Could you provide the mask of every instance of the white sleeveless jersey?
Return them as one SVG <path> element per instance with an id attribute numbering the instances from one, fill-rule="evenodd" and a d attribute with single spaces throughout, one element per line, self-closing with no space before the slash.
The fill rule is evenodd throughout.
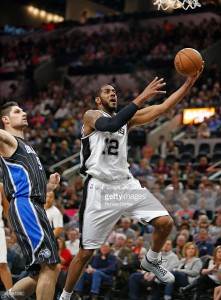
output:
<path id="1" fill-rule="evenodd" d="M 3 212 L 2 199 L 2 195 L 0 192 L 0 227 L 4 227 L 4 225 L 2 217 Z"/>
<path id="2" fill-rule="evenodd" d="M 87 136 L 83 136 L 83 131 L 82 129 L 81 150 L 81 161 L 80 174 L 84 176 L 88 174 L 95 178 L 102 180 L 109 181 L 121 180 L 126 179 L 133 177 L 129 171 L 129 165 L 127 161 L 127 125 L 125 125 L 115 133 L 96 131 L 96 130 Z M 110 115 L 103 111 L 98 110 L 106 117 L 110 117 Z"/>

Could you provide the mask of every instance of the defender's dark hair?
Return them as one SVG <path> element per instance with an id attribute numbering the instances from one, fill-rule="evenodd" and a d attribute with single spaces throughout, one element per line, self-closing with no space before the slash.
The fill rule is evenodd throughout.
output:
<path id="1" fill-rule="evenodd" d="M 5 103 L 2 107 L 1 105 L 0 112 L 0 121 L 1 127 L 5 128 L 4 127 L 4 124 L 2 120 L 3 115 L 4 116 L 8 116 L 10 112 L 12 107 L 14 106 L 18 106 L 18 103 L 13 101 L 12 101 Z"/>

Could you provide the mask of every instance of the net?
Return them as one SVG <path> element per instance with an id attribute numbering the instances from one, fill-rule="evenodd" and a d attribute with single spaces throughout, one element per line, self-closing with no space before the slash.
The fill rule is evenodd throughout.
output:
<path id="1" fill-rule="evenodd" d="M 190 9 L 188 8 L 194 9 L 197 7 L 201 7 L 201 5 L 198 0 L 156 0 L 153 4 L 158 6 L 158 10 L 162 9 L 165 10 L 169 9 L 170 8 L 175 9 L 182 8 L 185 10 Z"/>

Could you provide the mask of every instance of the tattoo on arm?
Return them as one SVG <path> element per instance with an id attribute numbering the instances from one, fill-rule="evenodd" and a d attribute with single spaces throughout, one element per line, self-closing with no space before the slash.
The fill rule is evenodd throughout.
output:
<path id="1" fill-rule="evenodd" d="M 92 110 L 90 110 L 86 112 L 84 116 L 84 125 L 89 127 L 95 129 L 95 123 L 101 116 L 102 118 L 102 114 L 100 112 Z"/>

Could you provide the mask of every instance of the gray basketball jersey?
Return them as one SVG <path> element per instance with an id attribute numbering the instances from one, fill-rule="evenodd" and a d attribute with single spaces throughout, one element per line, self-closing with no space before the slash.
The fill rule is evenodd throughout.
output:
<path id="1" fill-rule="evenodd" d="M 85 176 L 88 174 L 95 178 L 108 181 L 121 180 L 129 178 L 132 176 L 129 170 L 129 165 L 127 161 L 127 124 L 114 133 L 97 131 L 96 130 L 87 136 L 83 136 L 82 132 L 81 147 L 81 161 L 80 174 Z M 104 111 L 100 111 L 104 117 L 110 117 L 110 115 Z"/>

